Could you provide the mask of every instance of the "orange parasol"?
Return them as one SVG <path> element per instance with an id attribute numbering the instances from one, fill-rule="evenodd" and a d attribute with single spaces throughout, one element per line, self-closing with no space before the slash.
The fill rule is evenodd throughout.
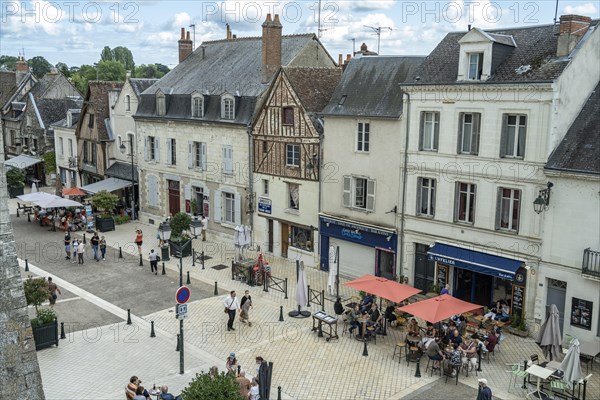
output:
<path id="1" fill-rule="evenodd" d="M 367 274 L 355 280 L 343 284 L 343 285 L 357 289 L 397 303 L 402 301 L 422 291 L 421 290 L 388 279 Z"/>
<path id="2" fill-rule="evenodd" d="M 82 190 L 78 188 L 63 188 L 62 192 L 63 196 L 85 196 L 88 194 Z"/>
<path id="3" fill-rule="evenodd" d="M 447 294 L 446 294 L 425 300 L 401 307 L 399 310 L 423 319 L 431 323 L 435 323 L 451 317 L 455 315 L 481 308 L 482 306 L 467 302 L 453 297 Z"/>

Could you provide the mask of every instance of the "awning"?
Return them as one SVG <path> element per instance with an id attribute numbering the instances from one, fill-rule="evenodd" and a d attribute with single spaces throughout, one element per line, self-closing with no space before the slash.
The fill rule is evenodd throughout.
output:
<path id="1" fill-rule="evenodd" d="M 103 191 L 112 192 L 126 187 L 131 185 L 131 182 L 124 180 L 116 178 L 111 177 L 101 181 L 88 185 L 81 187 L 81 189 L 89 193 L 94 194 Z"/>
<path id="2" fill-rule="evenodd" d="M 105 174 L 108 177 L 113 177 L 126 180 L 131 181 L 132 177 L 132 171 L 133 173 L 133 179 L 137 182 L 139 182 L 137 171 L 137 168 L 132 168 L 131 164 L 122 162 L 116 161 L 110 167 L 106 169 Z"/>
<path id="3" fill-rule="evenodd" d="M 428 252 L 428 259 L 448 265 L 470 270 L 475 272 L 511 280 L 514 279 L 516 271 L 520 268 L 523 263 L 517 260 L 501 257 L 440 243 L 436 243 Z"/>
<path id="4" fill-rule="evenodd" d="M 38 163 L 44 161 L 35 157 L 24 155 L 20 155 L 13 158 L 4 161 L 5 166 L 14 167 L 20 169 L 25 169 L 29 167 Z"/>

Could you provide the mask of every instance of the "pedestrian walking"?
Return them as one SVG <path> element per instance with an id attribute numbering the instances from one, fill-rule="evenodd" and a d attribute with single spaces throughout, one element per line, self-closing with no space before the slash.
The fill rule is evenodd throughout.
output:
<path id="1" fill-rule="evenodd" d="M 60 290 L 56 284 L 53 281 L 51 277 L 48 277 L 48 287 L 49 297 L 50 307 L 53 308 L 55 304 L 58 294 L 62 294 Z"/>
<path id="2" fill-rule="evenodd" d="M 94 232 L 94 233 L 90 241 L 91 245 L 94 255 L 94 261 L 95 259 L 98 263 L 100 259 L 98 252 L 100 239 L 97 232 Z"/>
<path id="3" fill-rule="evenodd" d="M 236 291 L 231 291 L 229 296 L 223 299 L 223 303 L 225 307 L 224 313 L 228 314 L 227 330 L 230 331 L 234 330 L 233 325 L 237 310 L 240 310 L 239 302 L 236 296 Z"/>
<path id="4" fill-rule="evenodd" d="M 138 248 L 138 254 L 141 255 L 142 253 L 143 235 L 142 230 L 138 229 L 136 231 L 136 235 L 135 242 Z"/>
<path id="5" fill-rule="evenodd" d="M 157 270 L 158 272 L 157 265 L 160 260 L 160 258 L 156 252 L 154 252 L 154 248 L 153 250 L 152 248 L 149 254 L 150 265 L 151 269 L 151 273 L 154 272 L 156 276 L 157 274 Z"/>
<path id="6" fill-rule="evenodd" d="M 80 244 L 78 240 L 79 239 L 74 239 L 73 242 L 73 248 L 72 263 L 75 263 L 76 261 L 78 248 Z"/>
<path id="7" fill-rule="evenodd" d="M 70 260 L 71 256 L 71 237 L 69 231 L 67 231 L 65 232 L 64 243 L 66 255 L 66 260 Z"/>
<path id="8" fill-rule="evenodd" d="M 478 393 L 477 400 L 492 400 L 492 393 L 491 389 L 487 386 L 488 384 L 487 380 L 483 378 L 478 380 L 479 384 L 479 389 Z"/>
<path id="9" fill-rule="evenodd" d="M 202 228 L 201 233 L 202 237 L 202 241 L 206 241 L 206 233 L 208 225 L 208 218 L 204 215 L 202 215 L 201 220 Z"/>
<path id="10" fill-rule="evenodd" d="M 105 260 L 106 248 L 106 241 L 104 236 L 101 236 L 100 241 L 100 250 L 103 262 Z"/>
<path id="11" fill-rule="evenodd" d="M 85 247 L 83 243 L 80 243 L 77 248 L 77 252 L 78 264 L 84 264 L 84 257 Z"/>
<path id="12" fill-rule="evenodd" d="M 240 321 L 246 323 L 250 326 L 251 326 L 251 322 L 249 320 L 249 309 L 252 308 L 252 301 L 250 293 L 249 295 L 249 290 L 245 290 L 244 296 L 242 298 L 240 302 L 241 309 L 240 316 Z"/>

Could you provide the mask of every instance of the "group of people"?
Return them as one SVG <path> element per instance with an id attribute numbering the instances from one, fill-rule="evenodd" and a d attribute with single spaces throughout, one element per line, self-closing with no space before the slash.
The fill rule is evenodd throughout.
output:
<path id="1" fill-rule="evenodd" d="M 146 388 L 142 386 L 142 381 L 136 376 L 132 376 L 128 384 L 126 385 L 125 390 L 126 400 L 151 400 L 151 395 Z M 181 400 L 181 396 L 175 396 L 168 391 L 168 386 L 164 385 L 160 387 L 160 391 L 158 395 L 158 400 Z M 157 392 L 156 386 L 154 384 L 153 392 Z"/>
<path id="2" fill-rule="evenodd" d="M 491 306 L 488 312 L 484 316 L 483 324 L 488 320 L 493 320 L 503 322 L 508 322 L 510 319 L 510 305 L 503 300 L 497 300 L 495 304 Z"/>
<path id="3" fill-rule="evenodd" d="M 254 378 L 250 381 L 246 376 L 246 372 L 240 368 L 238 361 L 234 352 L 231 352 L 229 356 L 227 357 L 225 367 L 228 374 L 235 376 L 240 388 L 240 394 L 243 399 L 256 400 L 260 399 L 259 388 L 259 380 L 258 378 L 261 364 L 264 362 L 263 358 L 259 356 L 256 357 L 256 373 Z M 209 372 L 213 376 L 218 375 L 218 368 L 214 365 Z"/>
<path id="4" fill-rule="evenodd" d="M 85 244 L 77 239 L 72 239 L 69 230 L 66 230 L 64 238 L 65 254 L 65 260 L 72 260 L 73 264 L 77 258 L 77 264 L 84 264 Z M 101 259 L 105 260 L 107 244 L 104 236 L 99 236 L 97 232 L 95 232 L 90 240 L 90 245 L 93 252 L 93 257 L 98 263 Z"/>
<path id="5" fill-rule="evenodd" d="M 249 319 L 249 312 L 252 307 L 253 309 L 252 299 L 250 294 L 248 290 L 246 290 L 241 300 L 242 301 L 238 300 L 237 295 L 235 291 L 231 291 L 229 296 L 228 296 L 223 299 L 224 311 L 228 316 L 227 327 L 227 331 L 235 331 L 234 324 L 236 313 L 238 311 L 241 313 L 239 318 L 242 323 L 246 323 L 250 327 L 252 324 Z"/>

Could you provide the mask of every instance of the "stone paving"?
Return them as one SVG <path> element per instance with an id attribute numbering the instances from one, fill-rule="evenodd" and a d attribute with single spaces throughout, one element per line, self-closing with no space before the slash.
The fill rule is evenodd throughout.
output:
<path id="1" fill-rule="evenodd" d="M 151 339 L 142 334 L 138 344 L 128 346 L 109 340 L 112 324 L 102 327 L 103 337 L 91 347 L 84 340 L 62 345 L 59 352 L 45 350 L 38 353 L 47 393 L 60 393 L 60 388 L 72 379 L 59 378 L 55 369 L 66 371 L 64 365 L 78 365 L 73 370 L 74 377 L 85 374 L 97 383 L 93 398 L 105 398 L 100 393 L 122 394 L 122 388 L 132 369 L 148 383 L 148 379 L 160 379 L 177 389 L 183 388 L 195 372 L 214 364 L 222 369 L 228 352 L 235 351 L 243 368 L 254 376 L 254 357 L 260 355 L 274 364 L 272 393 L 276 393 L 277 385 L 282 385 L 284 398 L 303 399 L 382 399 L 416 398 L 412 393 L 423 393 L 425 398 L 435 399 L 441 384 L 452 392 L 471 393 L 472 398 L 476 398 L 478 377 L 486 377 L 497 399 L 521 399 L 526 397 L 519 384 L 509 390 L 508 363 L 522 362 L 532 354 L 542 352 L 532 339 L 508 335 L 495 359 L 481 362 L 483 371 L 477 375 L 460 376 L 459 384 L 471 389 L 457 388 L 451 380 L 444 384 L 444 380 L 425 372 L 425 361 L 421 365 L 422 378 L 414 378 L 416 364 L 391 359 L 394 346 L 405 335 L 401 330 L 390 329 L 387 336 L 378 336 L 376 344 L 368 343 L 368 356 L 363 356 L 363 344 L 339 331 L 340 339 L 327 342 L 311 331 L 312 319 L 299 320 L 288 317 L 287 312 L 295 308 L 295 261 L 265 255 L 274 276 L 288 279 L 288 300 L 278 291 L 263 292 L 262 287 L 250 287 L 243 282 L 231 280 L 231 268 L 216 270 L 211 267 L 220 264 L 230 266 L 237 253 L 234 246 L 209 235 L 209 241 L 194 240 L 193 247 L 213 257 L 206 261 L 204 270 L 198 265 L 192 266 L 191 256 L 183 259 L 184 271 L 189 271 L 192 279 L 211 286 L 217 281 L 219 296 L 215 297 L 203 290 L 193 290 L 188 317 L 185 322 L 186 375 L 178 375 L 178 354 L 174 350 L 174 336 L 180 328 L 170 306 L 134 319 L 147 334 L 150 320 L 155 321 L 158 337 Z M 255 306 L 251 313 L 252 327 L 237 323 L 235 332 L 225 332 L 226 317 L 223 313 L 222 299 L 230 289 L 242 293 L 246 288 L 251 291 Z M 121 247 L 125 254 L 137 255 L 137 249 L 132 242 L 135 228 L 143 229 L 145 236 L 142 254 L 147 254 L 151 248 L 157 249 L 156 227 L 130 222 L 105 235 L 110 246 Z M 327 289 L 327 274 L 307 267 L 307 281 L 315 290 Z M 115 362 L 105 362 L 115 371 L 100 373 L 101 365 L 87 361 L 98 353 L 99 359 L 115 354 Z M 588 399 L 600 398 L 600 377 L 594 373 L 588 387 Z M 165 263 L 168 276 L 178 276 L 178 258 Z M 340 285 L 340 294 L 345 300 L 357 295 L 356 291 Z M 333 297 L 328 295 L 324 310 L 333 314 Z M 54 363 L 63 358 L 77 360 L 85 357 L 86 363 Z M 122 317 L 122 310 L 114 304 L 105 308 Z M 60 241 L 63 234 L 50 233 L 49 241 Z M 284 322 L 279 322 L 280 306 L 284 306 Z M 309 309 L 312 313 L 322 307 L 313 304 Z M 246 251 L 247 257 L 256 257 L 256 251 Z M 88 287 L 96 295 L 102 297 L 102 292 Z M 437 388 L 429 397 L 427 387 Z"/>

